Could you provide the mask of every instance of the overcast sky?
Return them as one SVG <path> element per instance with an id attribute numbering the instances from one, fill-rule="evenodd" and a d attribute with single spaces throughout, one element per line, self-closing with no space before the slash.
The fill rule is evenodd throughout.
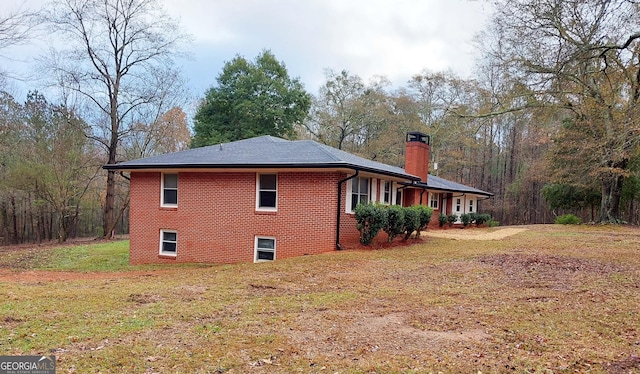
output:
<path id="1" fill-rule="evenodd" d="M 202 97 L 207 89 L 213 85 L 225 62 L 239 54 L 252 61 L 263 49 L 270 49 L 279 60 L 284 62 L 291 76 L 299 77 L 308 91 L 315 94 L 324 80 L 324 69 L 346 70 L 367 80 L 376 75 L 384 75 L 397 87 L 404 85 L 409 78 L 425 69 L 433 71 L 451 70 L 462 77 L 471 77 L 476 56 L 472 42 L 474 35 L 483 29 L 490 12 L 488 2 L 472 0 L 218 0 L 164 0 L 165 8 L 170 15 L 179 19 L 184 29 L 194 37 L 194 41 L 188 48 L 194 59 L 182 62 L 193 96 Z M 40 52 L 39 48 L 22 47 L 11 51 L 15 60 L 0 59 L 3 70 L 18 71 Z M 5 14 L 12 4 L 33 7 L 43 0 L 3 0 L 3 8 L 0 13 Z"/>

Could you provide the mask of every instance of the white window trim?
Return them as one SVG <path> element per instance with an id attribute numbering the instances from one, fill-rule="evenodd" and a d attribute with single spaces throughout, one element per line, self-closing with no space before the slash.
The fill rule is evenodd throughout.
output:
<path id="1" fill-rule="evenodd" d="M 254 263 L 267 262 L 275 261 L 276 259 L 277 242 L 275 237 L 267 236 L 260 236 L 256 235 L 254 241 Z M 258 240 L 260 239 L 264 239 L 273 240 L 274 245 L 273 254 L 273 260 L 259 260 L 258 257 Z M 260 250 L 265 251 L 265 250 L 270 251 L 269 249 L 265 249 L 263 248 Z"/>
<path id="2" fill-rule="evenodd" d="M 394 190 L 393 199 L 393 205 L 398 205 L 402 206 L 403 198 L 403 190 L 397 186 L 392 190 Z M 398 194 L 400 194 L 400 202 L 398 202 Z"/>
<path id="3" fill-rule="evenodd" d="M 165 175 L 176 175 L 178 186 L 177 188 L 176 186 L 176 191 L 180 190 L 179 189 L 179 180 L 178 173 L 161 173 L 160 197 L 160 206 L 163 207 L 174 208 L 178 206 L 178 204 L 168 204 L 164 202 L 164 188 L 165 190 L 164 183 Z"/>
<path id="4" fill-rule="evenodd" d="M 380 185 L 380 203 L 384 204 L 385 205 L 390 205 L 392 200 L 392 186 L 393 182 L 388 180 L 381 180 Z M 388 183 L 389 187 L 389 200 L 385 202 L 385 188 Z"/>
<path id="5" fill-rule="evenodd" d="M 346 187 L 346 191 L 347 191 L 345 199 L 345 212 L 347 213 L 354 214 L 355 212 L 351 209 L 353 181 L 357 179 L 368 179 L 368 190 L 367 194 L 369 203 L 376 200 L 371 200 L 371 195 L 372 185 L 371 178 L 367 177 L 359 176 L 347 180 Z"/>
<path id="6" fill-rule="evenodd" d="M 469 203 L 468 207 L 469 211 L 467 212 L 471 213 L 475 212 L 475 200 L 473 199 L 469 199 Z"/>
<path id="7" fill-rule="evenodd" d="M 178 234 L 176 230 L 169 230 L 161 229 L 160 231 L 160 235 L 159 240 L 160 238 L 159 245 L 159 255 L 176 257 L 178 252 L 178 243 L 177 238 Z M 176 251 L 174 252 L 164 252 L 163 249 L 163 245 L 164 241 L 163 236 L 164 233 L 175 233 L 176 235 L 176 243 L 175 241 L 176 247 Z"/>
<path id="8" fill-rule="evenodd" d="M 378 201 L 377 190 L 379 179 L 375 178 L 371 178 L 370 181 L 370 193 L 369 200 L 375 202 L 377 202 Z"/>
<path id="9" fill-rule="evenodd" d="M 439 204 L 440 197 L 440 193 L 436 192 L 430 192 L 429 195 L 429 206 L 435 210 L 438 210 L 439 208 L 440 202 Z M 435 201 L 435 205 L 434 207 L 432 203 L 434 201 Z M 435 196 L 435 200 L 434 198 Z"/>
<path id="10" fill-rule="evenodd" d="M 273 212 L 277 212 L 278 206 L 278 173 L 256 173 L 256 186 L 255 207 L 256 211 Z M 276 187 L 275 191 L 276 195 L 275 200 L 275 207 L 259 207 L 260 201 L 260 175 L 276 175 Z M 270 190 L 264 190 L 267 191 L 272 191 Z"/>

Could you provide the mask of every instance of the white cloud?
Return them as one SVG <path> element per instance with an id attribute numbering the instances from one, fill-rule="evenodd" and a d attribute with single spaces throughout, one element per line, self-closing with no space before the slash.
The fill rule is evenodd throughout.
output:
<path id="1" fill-rule="evenodd" d="M 191 47 L 195 60 L 182 62 L 195 96 L 202 96 L 207 88 L 211 87 L 224 64 L 238 54 L 252 60 L 263 49 L 269 49 L 286 64 L 290 74 L 299 77 L 309 91 L 315 92 L 324 81 L 324 69 L 346 70 L 366 80 L 379 75 L 385 76 L 396 86 L 404 85 L 409 78 L 425 69 L 434 71 L 451 70 L 464 77 L 471 76 L 474 60 L 471 42 L 474 35 L 483 28 L 490 10 L 485 2 L 469 0 L 209 0 L 162 0 L 168 14 L 179 19 L 182 26 L 196 38 Z M 7 12 L 14 5 L 42 5 L 41 0 L 5 0 Z M 16 56 L 18 61 L 32 60 L 35 56 Z"/>
<path id="2" fill-rule="evenodd" d="M 378 75 L 387 76 L 395 85 L 402 85 L 413 75 L 427 69 L 434 71 L 451 70 L 462 76 L 470 76 L 473 65 L 473 50 L 470 44 L 473 37 L 484 25 L 488 11 L 481 2 L 465 0 L 392 1 L 384 0 L 353 1 L 343 0 L 309 0 L 305 1 L 287 0 L 217 0 L 212 2 L 204 0 L 165 1 L 170 14 L 179 16 L 187 30 L 195 35 L 199 47 L 208 51 L 197 51 L 196 56 L 207 55 L 208 62 L 199 61 L 195 64 L 207 64 L 216 70 L 206 86 L 211 86 L 223 63 L 238 54 L 252 60 L 262 49 L 271 49 L 278 58 L 286 63 L 290 74 L 300 77 L 309 90 L 315 91 L 324 81 L 323 69 L 347 70 L 366 79 Z"/>

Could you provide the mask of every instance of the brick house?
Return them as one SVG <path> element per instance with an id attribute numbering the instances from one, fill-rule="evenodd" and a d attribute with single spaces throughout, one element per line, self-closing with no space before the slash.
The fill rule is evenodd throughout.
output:
<path id="1" fill-rule="evenodd" d="M 354 245 L 359 237 L 353 211 L 358 202 L 375 202 L 405 205 L 424 204 L 434 207 L 434 222 L 440 212 L 461 214 L 476 210 L 478 201 L 490 197 L 490 193 L 439 178 L 428 174 L 429 152 L 429 136 L 411 131 L 407 136 L 404 169 L 365 159 L 310 140 L 291 141 L 269 136 L 264 136 L 109 165 L 104 168 L 130 173 L 130 260 L 131 264 L 174 262 L 197 262 L 216 263 L 255 262 L 331 251 Z"/>

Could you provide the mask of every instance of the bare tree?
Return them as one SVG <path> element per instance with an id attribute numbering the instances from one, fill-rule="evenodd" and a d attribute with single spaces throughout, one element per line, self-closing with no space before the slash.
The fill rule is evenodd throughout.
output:
<path id="1" fill-rule="evenodd" d="M 63 37 L 66 44 L 64 50 L 54 50 L 45 65 L 64 90 L 75 92 L 80 98 L 84 98 L 94 110 L 92 129 L 88 136 L 103 146 L 107 153 L 107 165 L 119 162 L 119 147 L 123 139 L 129 135 L 133 125 L 139 121 L 138 114 L 144 112 L 162 113 L 175 104 L 167 97 L 182 81 L 178 79 L 165 79 L 178 75 L 174 66 L 174 59 L 180 56 L 180 46 L 189 39 L 180 29 L 178 24 L 163 11 L 157 0 L 57 0 L 47 13 L 46 20 L 52 31 Z M 108 170 L 104 215 L 104 234 L 107 238 L 116 225 L 115 202 L 115 172 Z M 157 110 L 147 110 L 148 106 Z"/>
<path id="2" fill-rule="evenodd" d="M 519 108 L 541 106 L 557 109 L 561 114 L 561 136 L 553 147 L 561 147 L 555 154 L 561 156 L 558 166 L 568 173 L 563 176 L 572 179 L 587 177 L 599 183 L 602 196 L 600 218 L 601 222 L 615 222 L 619 220 L 623 181 L 631 174 L 630 166 L 640 144 L 640 123 L 638 115 L 640 96 L 640 70 L 638 63 L 640 56 L 640 12 L 636 1 L 624 0 L 495 0 L 497 11 L 488 34 L 493 36 L 486 45 L 486 54 L 506 73 L 528 88 Z"/>
<path id="3" fill-rule="evenodd" d="M 10 47 L 26 43 L 30 37 L 30 32 L 36 24 L 36 13 L 21 7 L 19 9 L 6 13 L 0 13 L 0 51 L 4 50 Z M 0 79 L 5 78 L 7 74 L 3 71 L 0 71 Z M 3 57 L 8 58 L 7 56 L 1 55 Z"/>

